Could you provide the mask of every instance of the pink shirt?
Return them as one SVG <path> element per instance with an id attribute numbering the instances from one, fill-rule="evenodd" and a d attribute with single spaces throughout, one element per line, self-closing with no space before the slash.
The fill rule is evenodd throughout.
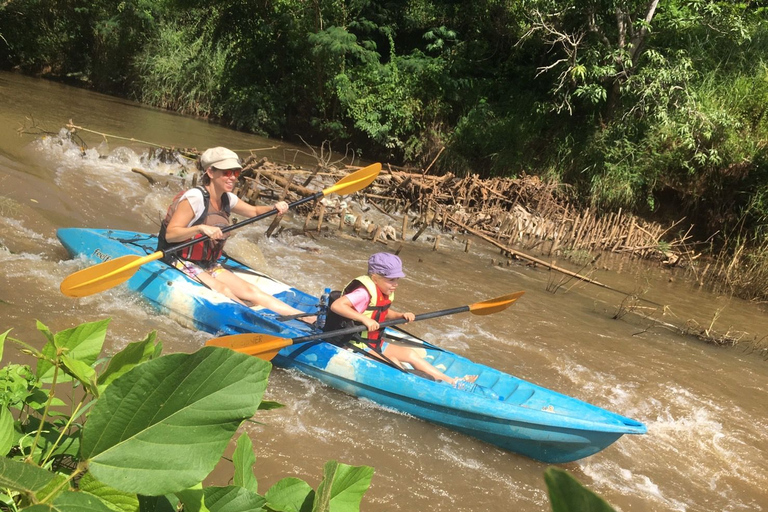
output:
<path id="1" fill-rule="evenodd" d="M 344 295 L 346 297 L 350 300 L 353 308 L 359 313 L 363 313 L 367 308 L 370 302 L 371 297 L 365 286 L 361 286 L 351 292 Z"/>

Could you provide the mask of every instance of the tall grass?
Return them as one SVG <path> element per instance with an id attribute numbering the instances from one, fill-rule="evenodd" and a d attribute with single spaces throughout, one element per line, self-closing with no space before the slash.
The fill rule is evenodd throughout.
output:
<path id="1" fill-rule="evenodd" d="M 166 23 L 161 26 L 154 39 L 148 43 L 134 61 L 138 78 L 135 94 L 138 101 L 177 112 L 205 117 L 213 117 L 221 115 L 220 106 L 223 102 L 220 96 L 221 88 L 224 81 L 228 57 L 232 48 L 221 43 L 213 43 L 203 35 L 197 35 L 193 26 Z"/>

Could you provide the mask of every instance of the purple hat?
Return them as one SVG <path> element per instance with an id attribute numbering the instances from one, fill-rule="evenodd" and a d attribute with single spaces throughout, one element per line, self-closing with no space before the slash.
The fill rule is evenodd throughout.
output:
<path id="1" fill-rule="evenodd" d="M 377 274 L 389 279 L 397 278 L 401 278 L 405 276 L 402 270 L 402 262 L 398 256 L 388 253 L 382 253 L 373 254 L 368 261 L 368 274 Z"/>

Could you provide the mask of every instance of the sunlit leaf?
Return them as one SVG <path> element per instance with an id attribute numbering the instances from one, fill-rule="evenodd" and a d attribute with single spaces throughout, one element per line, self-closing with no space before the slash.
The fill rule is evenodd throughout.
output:
<path id="1" fill-rule="evenodd" d="M 152 331 L 143 341 L 131 343 L 111 358 L 106 369 L 98 376 L 98 386 L 100 393 L 114 380 L 134 367 L 155 357 L 157 346 L 155 343 L 156 336 L 156 332 Z"/>
<path id="2" fill-rule="evenodd" d="M 315 497 L 315 492 L 307 483 L 302 480 L 297 478 L 290 477 L 282 479 L 273 485 L 267 492 L 265 496 L 269 509 L 281 512 L 310 512 L 312 509 L 312 504 Z"/>
<path id="3" fill-rule="evenodd" d="M 176 493 L 176 494 L 183 506 L 183 510 L 186 512 L 210 512 L 206 506 L 204 500 L 204 494 L 202 484 L 198 483 L 192 488 L 183 490 Z"/>
<path id="4" fill-rule="evenodd" d="M 235 451 L 233 455 L 234 475 L 234 485 L 245 488 L 254 493 L 258 493 L 258 483 L 253 471 L 253 467 L 256 462 L 256 458 L 253 451 L 253 445 L 251 440 L 247 434 L 243 433 L 238 439 Z"/>
<path id="5" fill-rule="evenodd" d="M 68 357 L 82 362 L 89 366 L 94 364 L 100 354 L 110 319 L 82 324 L 76 327 L 62 331 L 53 335 L 53 341 L 46 344 L 42 351 L 48 358 L 55 359 L 57 350 L 63 351 Z M 44 381 L 49 381 L 54 371 L 53 366 L 48 360 L 38 360 L 37 373 L 38 378 Z M 62 381 L 68 381 L 69 377 L 62 376 Z"/>
<path id="6" fill-rule="evenodd" d="M 364 466 L 357 467 L 339 463 L 335 461 L 328 461 L 324 467 L 324 478 L 318 488 L 312 512 L 354 512 L 359 511 L 362 498 L 370 485 L 374 471 L 372 467 Z"/>
<path id="7" fill-rule="evenodd" d="M 78 487 L 81 491 L 89 493 L 97 497 L 110 508 L 117 512 L 138 512 L 139 508 L 139 502 L 138 498 L 135 494 L 119 491 L 95 479 L 90 472 L 82 476 L 78 482 Z"/>
<path id="8" fill-rule="evenodd" d="M 242 487 L 236 486 L 229 486 L 227 487 L 208 487 L 204 489 L 206 507 L 212 512 L 260 512 L 265 511 L 266 500 L 257 494 Z"/>
<path id="9" fill-rule="evenodd" d="M 25 512 L 115 512 L 98 498 L 88 493 L 82 492 L 67 491 L 61 494 L 54 499 L 52 503 L 40 504 L 29 507 L 24 509 Z"/>
<path id="10" fill-rule="evenodd" d="M 74 376 L 78 380 L 93 394 L 98 397 L 98 391 L 96 383 L 96 372 L 92 367 L 81 361 L 72 358 L 66 355 L 62 355 L 61 358 L 62 362 L 70 375 Z"/>
<path id="11" fill-rule="evenodd" d="M 4 406 L 0 406 L 0 457 L 3 457 L 8 454 L 14 443 L 16 437 L 13 422 L 13 418 L 9 409 Z"/>
<path id="12" fill-rule="evenodd" d="M 31 394 L 35 393 L 37 388 L 34 388 L 36 381 L 29 367 L 25 365 L 10 364 L 0 369 L 0 405 L 4 405 L 17 408 L 21 408 L 28 399 Z"/>
<path id="13" fill-rule="evenodd" d="M 193 354 L 174 354 L 158 358 L 138 366 L 112 382 L 92 409 L 82 435 L 82 457 L 88 461 L 90 470 L 97 479 L 122 491 L 156 495 L 179 492 L 203 480 L 214 467 L 240 423 L 254 414 L 265 389 L 271 364 L 243 354 L 215 347 L 206 347 Z"/>
<path id="14" fill-rule="evenodd" d="M 8 334 L 10 333 L 11 329 L 6 330 L 3 334 L 0 334 L 0 361 L 2 361 L 3 354 L 4 350 L 4 345 Z"/>

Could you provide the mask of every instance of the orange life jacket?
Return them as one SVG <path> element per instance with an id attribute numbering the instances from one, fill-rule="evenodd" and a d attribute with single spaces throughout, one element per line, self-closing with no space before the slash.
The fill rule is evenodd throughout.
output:
<path id="1" fill-rule="evenodd" d="M 366 309 L 362 314 L 373 319 L 378 323 L 383 323 L 386 319 L 388 311 L 394 299 L 394 292 L 387 297 L 383 294 L 368 275 L 364 275 L 353 280 L 345 287 L 344 292 L 346 294 L 362 286 L 366 288 L 371 298 Z M 372 332 L 366 331 L 360 332 L 360 337 L 364 343 L 379 352 L 383 341 L 382 337 L 383 329 Z"/>

